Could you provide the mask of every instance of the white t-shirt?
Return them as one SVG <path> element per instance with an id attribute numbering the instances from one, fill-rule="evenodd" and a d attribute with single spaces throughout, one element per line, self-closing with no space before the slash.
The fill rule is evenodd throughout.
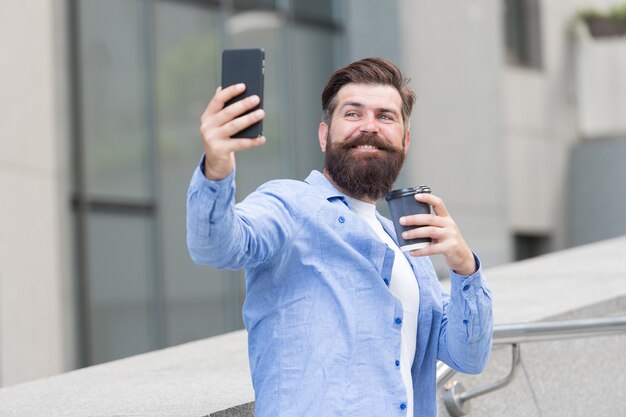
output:
<path id="1" fill-rule="evenodd" d="M 368 224 L 385 244 L 395 252 L 395 257 L 391 275 L 390 290 L 401 302 L 403 309 L 403 314 L 401 332 L 401 344 L 400 371 L 407 393 L 407 417 L 413 417 L 413 388 L 411 370 L 415 355 L 419 302 L 419 287 L 411 266 L 408 260 L 392 238 L 387 234 L 376 216 L 376 208 L 373 204 L 347 197 L 351 209 L 368 223 Z"/>

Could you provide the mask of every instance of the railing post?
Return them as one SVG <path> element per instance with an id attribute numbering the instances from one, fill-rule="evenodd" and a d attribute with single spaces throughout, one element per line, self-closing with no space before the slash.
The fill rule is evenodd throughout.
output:
<path id="1" fill-rule="evenodd" d="M 518 344 L 512 344 L 512 359 L 511 368 L 507 376 L 500 380 L 486 386 L 477 388 L 467 391 L 461 383 L 454 381 L 449 383 L 444 386 L 443 401 L 449 414 L 453 417 L 460 417 L 468 414 L 470 409 L 468 401 L 472 399 L 486 394 L 509 385 L 515 377 L 517 369 L 519 365 L 521 356 L 520 347 Z"/>

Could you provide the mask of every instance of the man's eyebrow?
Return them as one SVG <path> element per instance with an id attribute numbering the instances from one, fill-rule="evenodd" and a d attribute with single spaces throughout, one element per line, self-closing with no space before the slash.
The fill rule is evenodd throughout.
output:
<path id="1" fill-rule="evenodd" d="M 380 113 L 388 113 L 396 115 L 398 115 L 401 113 L 391 108 L 379 108 L 376 110 Z"/>
<path id="2" fill-rule="evenodd" d="M 349 101 L 344 103 L 340 106 L 340 110 L 344 109 L 346 107 L 352 107 L 361 108 L 365 107 L 362 103 L 354 101 Z M 383 107 L 379 107 L 381 108 L 376 108 L 376 111 L 380 113 L 388 113 L 398 115 L 400 114 L 400 112 L 391 108 Z"/>

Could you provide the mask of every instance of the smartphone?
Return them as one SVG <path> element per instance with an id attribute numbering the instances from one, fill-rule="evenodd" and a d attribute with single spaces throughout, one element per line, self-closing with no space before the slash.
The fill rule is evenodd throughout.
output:
<path id="1" fill-rule="evenodd" d="M 259 48 L 254 49 L 227 49 L 223 51 L 222 58 L 222 88 L 239 83 L 245 83 L 246 89 L 243 93 L 227 102 L 225 106 L 253 95 L 258 95 L 260 99 L 259 105 L 247 113 L 263 107 L 264 65 L 264 50 Z M 262 135 L 262 120 L 233 135 L 232 138 L 254 138 Z"/>

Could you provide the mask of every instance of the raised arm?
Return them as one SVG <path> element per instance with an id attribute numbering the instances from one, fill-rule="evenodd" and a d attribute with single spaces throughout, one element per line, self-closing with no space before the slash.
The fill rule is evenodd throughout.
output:
<path id="1" fill-rule="evenodd" d="M 259 146 L 265 144 L 265 137 L 261 136 L 256 138 L 250 139 L 241 138 L 231 139 L 231 136 L 242 130 L 263 119 L 265 114 L 261 108 L 244 116 L 245 112 L 255 107 L 259 102 L 259 97 L 254 95 L 225 107 L 225 103 L 244 92 L 245 84 L 236 84 L 223 89 L 219 86 L 201 118 L 201 130 L 205 155 L 204 175 L 209 179 L 215 181 L 224 179 L 233 171 L 235 164 L 235 152 Z"/>
<path id="2" fill-rule="evenodd" d="M 252 139 L 229 139 L 233 134 L 263 118 L 265 113 L 261 110 L 240 116 L 258 104 L 258 96 L 253 96 L 224 108 L 227 101 L 244 91 L 244 86 L 240 84 L 223 89 L 218 88 L 202 117 L 201 128 L 205 156 L 192 177 L 187 196 L 187 242 L 189 251 L 194 262 L 219 268 L 238 269 L 256 265 L 269 259 L 279 250 L 290 235 L 295 214 L 288 202 L 282 200 L 283 191 L 279 183 L 267 184 L 251 195 L 242 203 L 235 205 L 235 183 L 234 178 L 235 152 L 262 145 L 265 141 L 264 137 Z"/>
<path id="3" fill-rule="evenodd" d="M 423 214 L 407 216 L 400 223 L 409 226 L 423 226 L 404 232 L 403 238 L 407 239 L 431 237 L 433 244 L 425 248 L 412 251 L 412 256 L 427 256 L 439 254 L 443 256 L 450 270 L 451 290 L 449 295 L 442 289 L 443 312 L 439 343 L 438 358 L 457 370 L 466 373 L 479 373 L 484 369 L 491 349 L 492 331 L 493 326 L 491 293 L 484 278 L 480 263 L 465 241 L 458 227 L 450 215 L 443 201 L 434 195 L 424 193 L 416 195 L 416 200 L 432 205 L 434 214 Z"/>

